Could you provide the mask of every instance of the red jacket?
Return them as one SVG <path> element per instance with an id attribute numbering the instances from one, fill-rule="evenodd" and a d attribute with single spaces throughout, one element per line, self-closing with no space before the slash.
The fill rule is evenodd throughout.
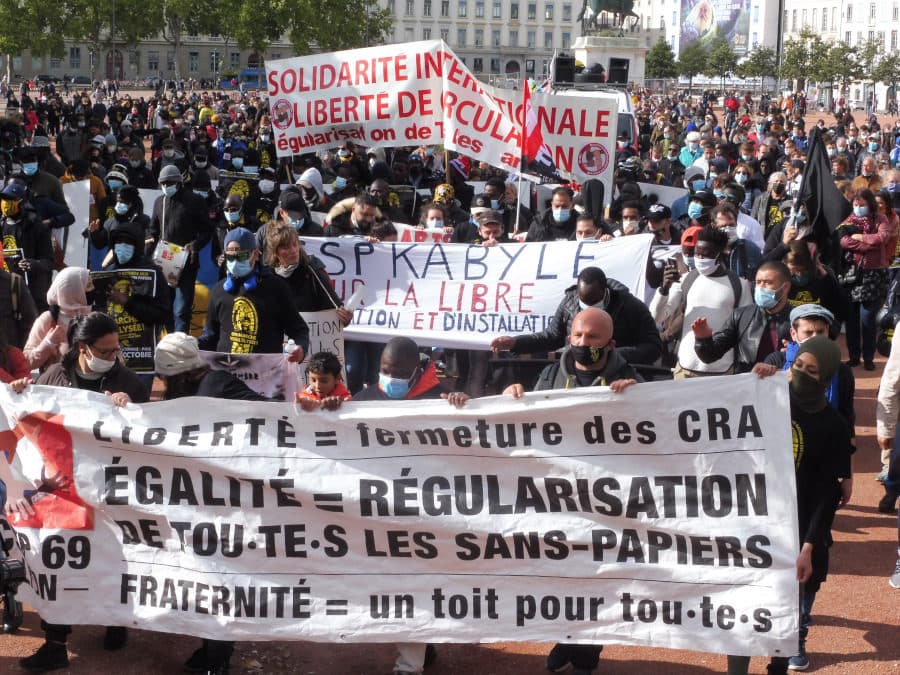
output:
<path id="1" fill-rule="evenodd" d="M 5 349 L 6 368 L 0 368 L 0 382 L 9 383 L 13 381 L 30 375 L 31 370 L 23 351 L 13 346 L 7 346 Z"/>

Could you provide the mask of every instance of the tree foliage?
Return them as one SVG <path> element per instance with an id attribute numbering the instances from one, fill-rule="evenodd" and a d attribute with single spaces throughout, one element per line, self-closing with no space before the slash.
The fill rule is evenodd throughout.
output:
<path id="1" fill-rule="evenodd" d="M 880 82 L 888 86 L 894 86 L 900 82 L 900 52 L 893 52 L 884 56 L 878 63 L 872 71 L 871 78 L 874 82 Z"/>
<path id="2" fill-rule="evenodd" d="M 19 55 L 27 49 L 40 55 L 62 56 L 65 50 L 65 27 L 70 15 L 70 10 L 65 3 L 52 3 L 45 0 L 19 0 L 15 2 L 4 0 L 0 5 L 0 53 L 10 57 Z M 9 72 L 11 59 L 7 59 L 7 68 Z"/>
<path id="3" fill-rule="evenodd" d="M 740 78 L 760 78 L 771 77 L 776 73 L 777 65 L 776 53 L 774 49 L 769 47 L 758 46 L 737 66 L 736 73 Z"/>
<path id="4" fill-rule="evenodd" d="M 722 82 L 724 91 L 724 79 L 735 72 L 737 68 L 737 56 L 732 46 L 725 38 L 720 36 L 715 38 L 709 47 L 706 57 L 706 61 L 702 72 L 710 77 L 719 77 Z"/>
<path id="5" fill-rule="evenodd" d="M 668 79 L 677 77 L 679 73 L 678 66 L 675 55 L 669 44 L 661 37 L 647 53 L 645 65 L 645 71 L 646 77 L 653 79 Z"/>
<path id="6" fill-rule="evenodd" d="M 382 44 L 388 35 L 393 23 L 392 15 L 387 11 L 378 7 L 376 0 L 350 0 L 340 3 L 329 0 L 284 0 L 292 5 L 287 24 L 289 39 L 297 54 L 308 54 L 315 50 L 332 51 Z"/>
<path id="7" fill-rule="evenodd" d="M 692 89 L 693 78 L 697 75 L 702 74 L 706 67 L 707 57 L 707 53 L 702 44 L 698 41 L 693 41 L 681 49 L 678 61 L 678 74 L 689 78 L 689 89 Z"/>

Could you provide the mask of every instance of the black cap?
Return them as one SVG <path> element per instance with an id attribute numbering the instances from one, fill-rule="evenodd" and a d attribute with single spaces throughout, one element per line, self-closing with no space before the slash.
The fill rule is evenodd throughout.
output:
<path id="1" fill-rule="evenodd" d="M 307 212 L 307 208 L 304 200 L 301 194 L 294 190 L 286 190 L 279 196 L 279 207 L 288 214 L 288 217 L 293 220 L 298 220 L 305 217 Z"/>
<path id="2" fill-rule="evenodd" d="M 661 220 L 671 218 L 672 214 L 671 209 L 666 205 L 657 203 L 650 206 L 648 210 L 648 220 Z"/>
<path id="3" fill-rule="evenodd" d="M 712 191 L 704 189 L 696 192 L 690 197 L 690 201 L 696 201 L 705 207 L 715 207 L 717 204 L 717 199 Z"/>

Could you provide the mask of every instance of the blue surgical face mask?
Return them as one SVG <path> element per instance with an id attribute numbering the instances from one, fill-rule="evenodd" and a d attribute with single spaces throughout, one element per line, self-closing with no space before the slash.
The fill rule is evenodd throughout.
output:
<path id="1" fill-rule="evenodd" d="M 869 215 L 869 211 L 868 206 L 854 206 L 853 211 L 854 215 L 860 217 L 865 217 Z"/>
<path id="2" fill-rule="evenodd" d="M 115 191 L 119 189 L 124 185 L 123 181 L 116 179 L 108 179 L 108 186 L 110 190 Z"/>
<path id="3" fill-rule="evenodd" d="M 410 389 L 410 383 L 412 378 L 407 379 L 391 377 L 383 373 L 379 373 L 379 386 L 384 393 L 390 398 L 395 399 L 401 399 L 406 396 Z"/>
<path id="4" fill-rule="evenodd" d="M 120 263 L 124 264 L 128 262 L 133 258 L 135 251 L 135 245 L 124 243 L 116 243 L 113 247 L 115 256 Z"/>
<path id="5" fill-rule="evenodd" d="M 193 190 L 195 194 L 205 199 L 208 198 L 209 192 L 204 190 L 195 190 L 197 189 Z"/>
<path id="6" fill-rule="evenodd" d="M 130 206 L 126 203 L 120 202 L 116 202 L 114 209 L 115 213 L 119 215 L 126 215 L 130 209 Z"/>
<path id="7" fill-rule="evenodd" d="M 334 187 L 339 190 L 345 188 L 348 182 L 347 178 L 340 176 L 336 176 L 334 183 Z"/>
<path id="8" fill-rule="evenodd" d="M 706 186 L 706 181 L 703 179 L 699 179 L 697 180 L 693 180 L 691 183 L 692 190 L 695 192 L 704 189 Z"/>
<path id="9" fill-rule="evenodd" d="M 749 176 L 745 173 L 741 172 L 740 173 L 736 173 L 734 177 L 736 182 L 739 184 L 743 184 L 747 182 Z"/>
<path id="10" fill-rule="evenodd" d="M 567 208 L 552 208 L 552 212 L 553 218 L 556 222 L 561 223 L 566 221 L 570 218 L 571 210 Z"/>
<path id="11" fill-rule="evenodd" d="M 693 220 L 697 220 L 702 216 L 703 212 L 703 206 L 696 202 L 691 202 L 688 206 L 687 213 L 689 217 Z"/>
<path id="12" fill-rule="evenodd" d="M 695 269 L 695 258 L 692 256 L 683 256 L 683 259 L 686 266 L 690 269 Z"/>
<path id="13" fill-rule="evenodd" d="M 491 208 L 495 210 L 499 210 L 500 208 L 500 200 L 498 199 L 491 199 Z"/>
<path id="14" fill-rule="evenodd" d="M 696 152 L 699 148 L 699 143 L 693 142 L 689 142 L 688 144 L 688 148 L 691 153 L 692 153 Z"/>
<path id="15" fill-rule="evenodd" d="M 250 275 L 253 269 L 252 264 L 248 261 L 230 260 L 232 261 L 226 261 L 226 268 L 228 272 L 233 278 L 240 279 L 244 278 Z"/>
<path id="16" fill-rule="evenodd" d="M 718 173 L 713 171 L 710 171 L 708 175 L 708 179 L 710 182 L 715 179 L 718 175 Z"/>
<path id="17" fill-rule="evenodd" d="M 305 224 L 305 218 L 300 218 L 302 219 L 289 220 L 289 224 L 297 231 L 301 230 Z"/>
<path id="18" fill-rule="evenodd" d="M 239 170 L 243 168 L 244 160 L 242 157 L 233 157 L 231 161 L 233 168 Z"/>
<path id="19" fill-rule="evenodd" d="M 230 223 L 235 223 L 239 221 L 241 216 L 241 211 L 226 211 L 225 214 L 226 220 Z"/>
<path id="20" fill-rule="evenodd" d="M 258 166 L 245 165 L 243 169 L 245 173 L 252 174 L 258 174 L 259 170 Z"/>
<path id="21" fill-rule="evenodd" d="M 778 304 L 779 299 L 778 296 L 780 289 L 772 290 L 757 285 L 754 292 L 754 300 L 757 306 L 765 310 L 770 309 Z"/>
<path id="22" fill-rule="evenodd" d="M 163 188 L 164 195 L 168 197 L 173 197 L 177 193 L 178 187 L 177 185 L 168 185 Z"/>
<path id="23" fill-rule="evenodd" d="M 759 124 L 757 125 L 756 126 L 756 130 L 759 132 L 763 132 L 765 129 L 765 125 Z"/>
<path id="24" fill-rule="evenodd" d="M 263 143 L 268 143 L 270 139 L 270 135 L 266 134 L 261 134 L 260 137 L 260 141 Z"/>
<path id="25" fill-rule="evenodd" d="M 32 176 L 36 174 L 38 170 L 38 164 L 35 162 L 30 162 L 22 164 L 22 169 L 26 176 Z"/>
<path id="26" fill-rule="evenodd" d="M 874 152 L 878 150 L 880 145 L 876 142 L 869 142 L 868 147 L 869 151 Z"/>

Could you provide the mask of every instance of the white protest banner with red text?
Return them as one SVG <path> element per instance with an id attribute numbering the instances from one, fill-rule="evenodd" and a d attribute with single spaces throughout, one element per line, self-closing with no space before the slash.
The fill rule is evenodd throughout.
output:
<path id="1" fill-rule="evenodd" d="M 409 336 L 420 344 L 486 350 L 494 337 L 544 331 L 548 326 L 567 289 L 576 283 L 579 272 L 586 267 L 599 266 L 607 276 L 627 286 L 636 297 L 644 298 L 645 272 L 652 236 L 644 234 L 618 238 L 609 242 L 589 241 L 567 241 L 486 246 L 435 242 L 375 244 L 359 238 L 303 238 L 306 252 L 321 259 L 341 299 L 347 299 L 361 283 L 367 288 L 363 306 L 355 310 L 353 322 L 345 328 L 346 338 L 365 341 L 385 341 L 397 335 Z"/>
<path id="2" fill-rule="evenodd" d="M 581 183 L 589 179 L 599 179 L 604 185 L 605 202 L 610 203 L 612 195 L 618 107 L 613 97 L 570 96 L 536 92 L 531 94 L 531 103 L 536 115 L 544 143 L 549 147 L 551 158 L 560 175 Z M 515 90 L 485 87 L 490 95 L 499 102 L 505 113 L 520 125 L 524 122 L 523 92 Z"/>
<path id="3" fill-rule="evenodd" d="M 444 232 L 443 228 L 439 229 L 433 229 L 423 228 L 412 225 L 404 224 L 395 222 L 394 225 L 398 233 L 398 242 L 435 242 L 446 243 L 450 241 L 451 237 L 451 233 Z"/>
<path id="4" fill-rule="evenodd" d="M 10 517 L 18 550 L 27 567 L 19 596 L 51 623 L 125 626 L 225 640 L 309 640 L 331 642 L 438 642 L 553 641 L 631 644 L 745 655 L 791 655 L 798 641 L 798 597 L 795 567 L 799 539 L 786 376 L 762 379 L 749 375 L 639 384 L 618 395 L 600 387 L 471 400 L 459 411 L 441 400 L 347 403 L 337 412 L 301 413 L 291 404 L 194 398 L 115 408 L 108 397 L 84 390 L 32 386 L 21 395 L 0 387 L 0 437 L 13 457 L 0 470 L 13 500 L 28 499 L 35 515 Z"/>
<path id="5" fill-rule="evenodd" d="M 520 161 L 520 130 L 485 91 L 484 87 L 442 41 L 423 41 L 266 61 L 267 76 L 277 152 L 280 157 L 332 148 L 349 141 L 365 146 L 442 145 L 446 148 L 509 170 L 517 169 Z"/>

